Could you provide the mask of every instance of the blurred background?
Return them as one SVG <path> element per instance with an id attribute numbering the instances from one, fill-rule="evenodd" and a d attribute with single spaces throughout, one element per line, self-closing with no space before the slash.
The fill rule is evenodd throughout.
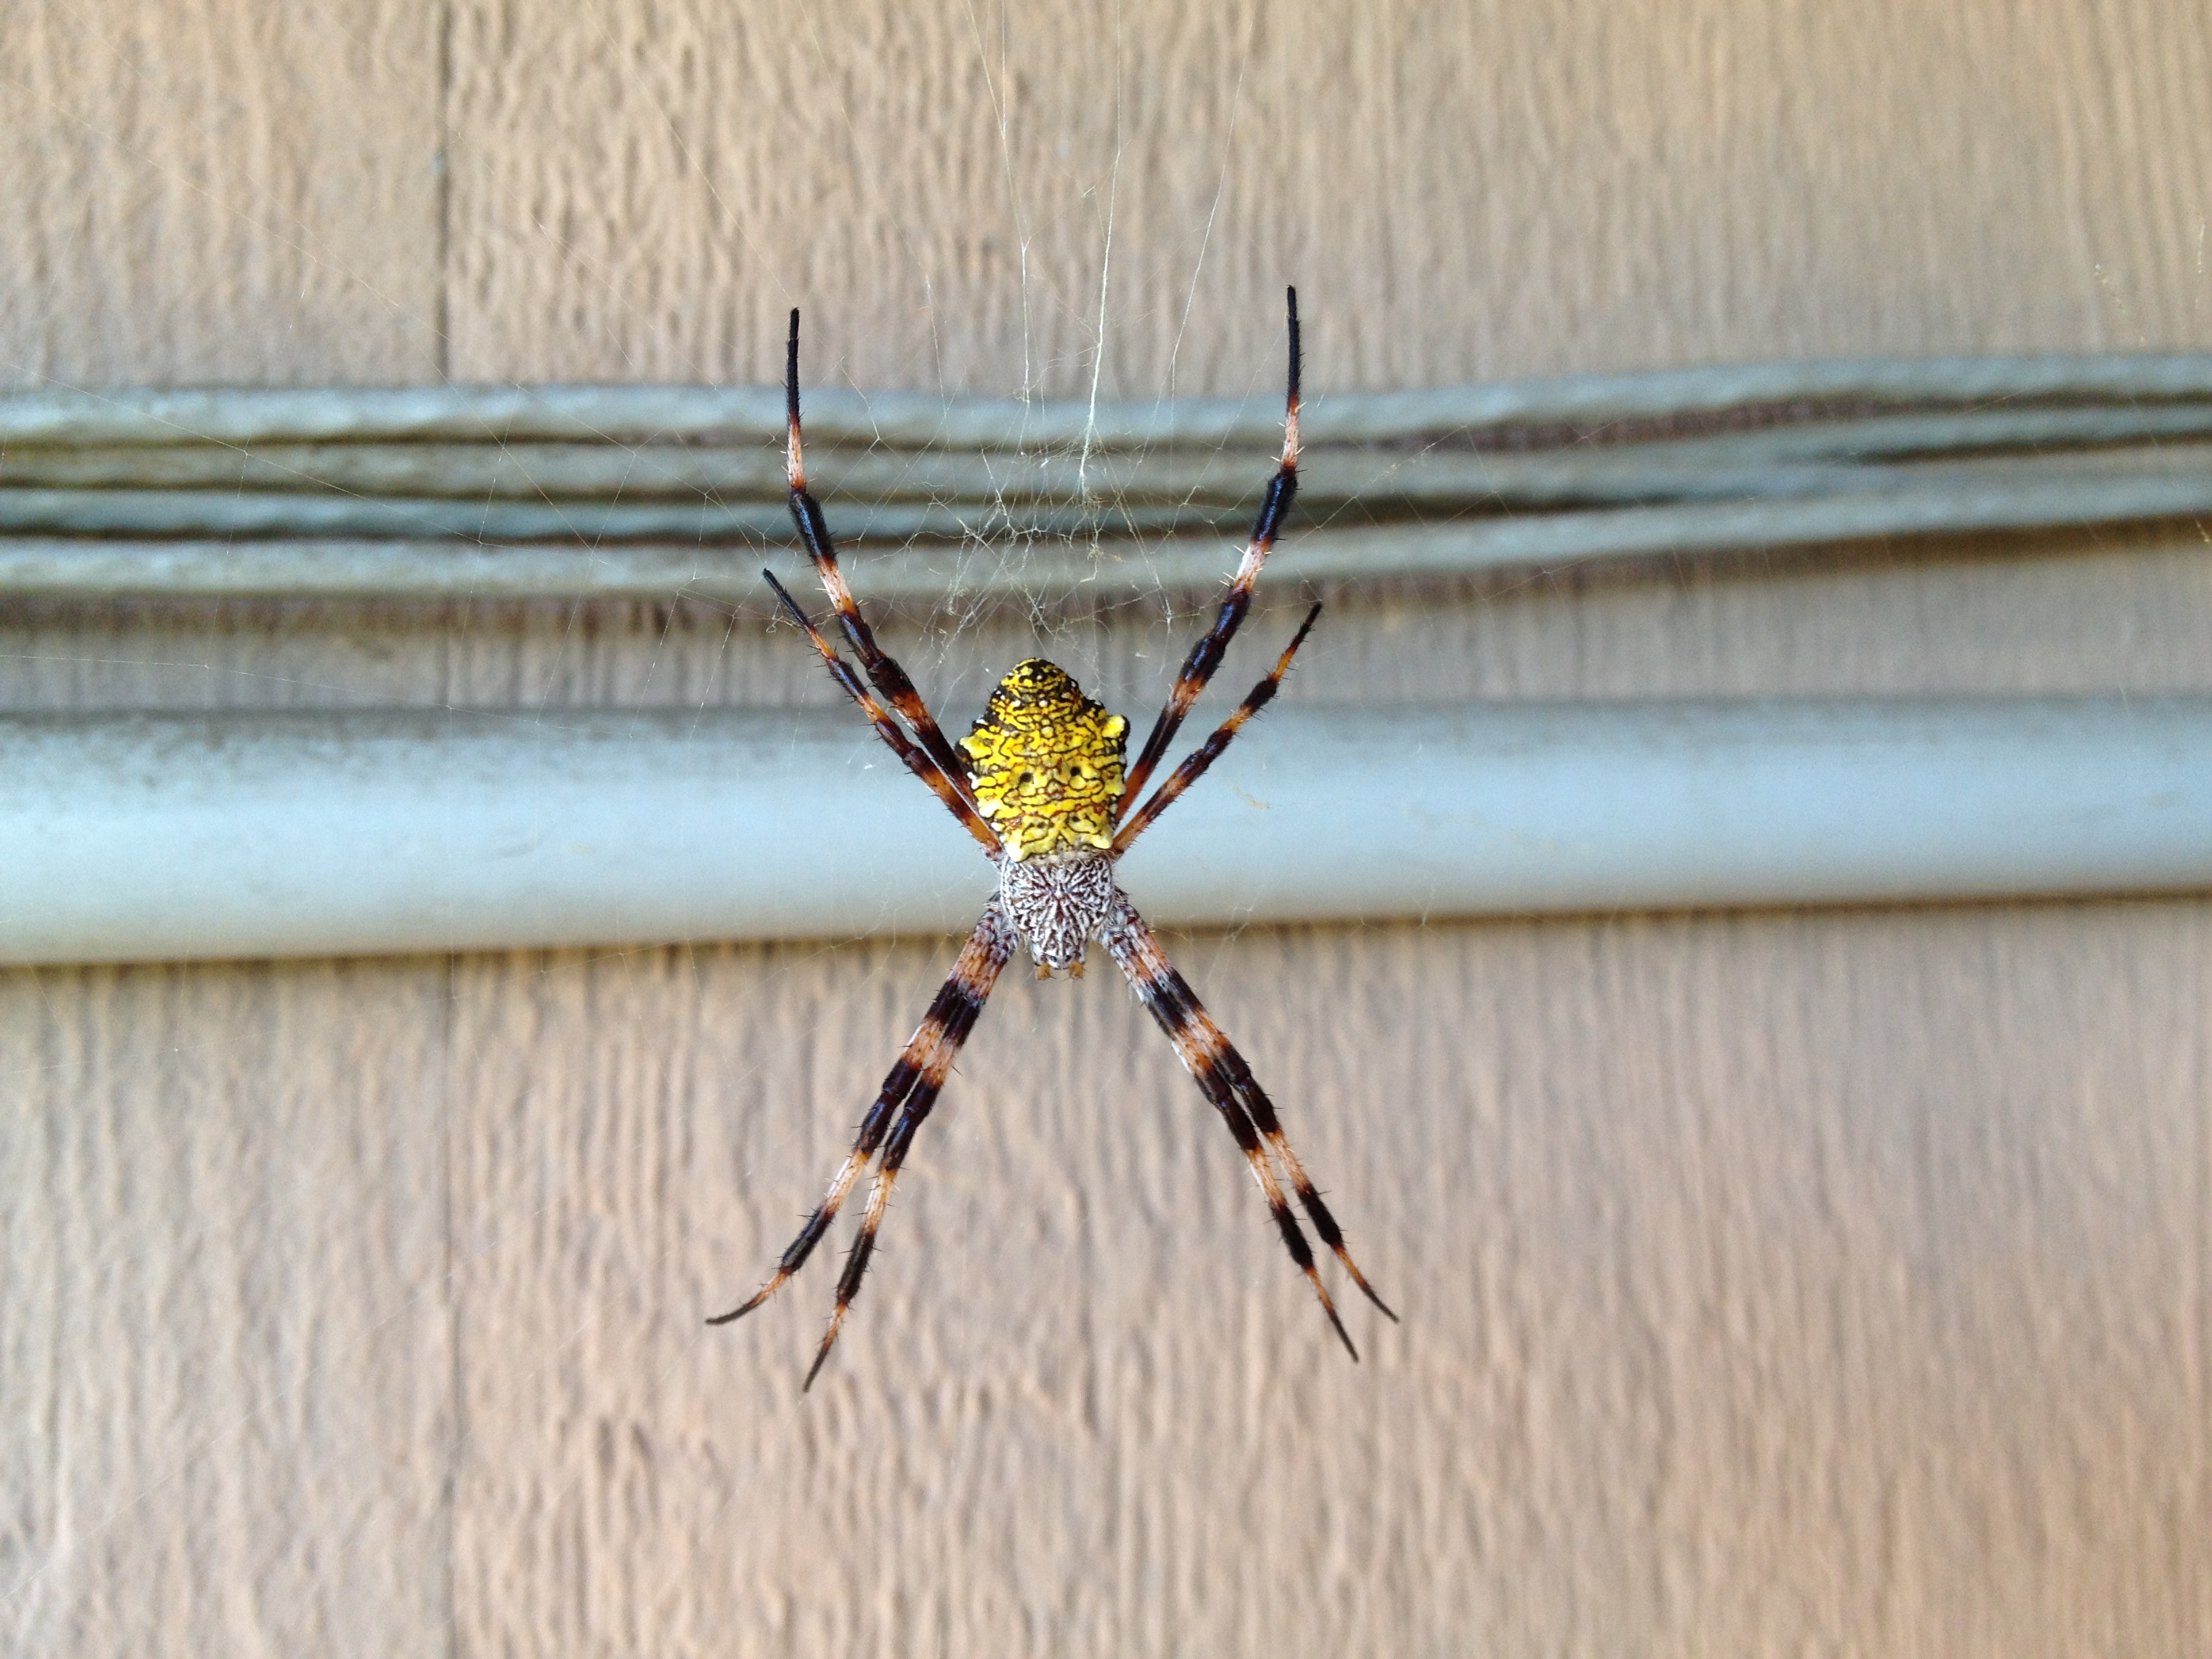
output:
<path id="1" fill-rule="evenodd" d="M 1005 982 L 908 1169 L 865 1295 L 814 1392 L 797 1391 L 830 1300 L 831 1256 L 734 1329 L 701 1326 L 760 1282 L 951 960 L 938 937 L 13 969 L 0 976 L 0 1630 L 21 1654 L 1240 1653 L 2201 1655 L 2212 1647 L 2212 907 L 2191 897 L 1372 922 L 1173 933 L 1167 945 L 1266 1083 L 1401 1326 L 1348 1308 L 1366 1363 L 1347 1364 L 1286 1264 L 1231 1142 L 1119 981 Z M 1281 287 L 1300 286 L 1310 395 L 1792 358 L 2212 350 L 2212 17 L 2188 3 L 1215 4 L 331 3 L 18 3 L 0 19 L 0 386 L 12 392 L 167 386 L 775 381 L 793 304 L 818 386 L 1044 398 L 1279 398 Z M 1339 583 L 1286 702 L 2212 692 L 2212 537 L 2183 519 L 2129 527 L 1832 544 L 1809 555 L 1368 589 Z M 555 729 L 566 712 L 835 704 L 817 663 L 764 611 L 665 599 L 0 599 L 0 708 L 8 713 L 488 708 Z M 881 606 L 881 631 L 957 730 L 1014 659 L 1046 650 L 1118 709 L 1148 716 L 1200 613 L 1166 592 L 1151 604 Z M 1267 590 L 1222 684 L 1249 684 L 1304 604 Z"/>

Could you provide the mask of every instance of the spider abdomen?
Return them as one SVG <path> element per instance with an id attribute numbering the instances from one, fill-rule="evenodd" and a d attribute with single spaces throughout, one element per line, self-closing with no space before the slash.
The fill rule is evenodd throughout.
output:
<path id="1" fill-rule="evenodd" d="M 992 692 L 985 714 L 959 745 L 969 761 L 978 811 L 992 825 L 1012 863 L 1063 854 L 1098 854 L 1111 848 L 1117 810 L 1125 788 L 1124 765 L 1127 722 L 1085 695 L 1073 678 L 1049 661 L 1034 658 L 1017 665 Z"/>

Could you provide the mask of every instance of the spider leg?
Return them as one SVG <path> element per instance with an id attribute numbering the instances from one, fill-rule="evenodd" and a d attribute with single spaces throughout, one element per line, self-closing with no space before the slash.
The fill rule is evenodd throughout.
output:
<path id="1" fill-rule="evenodd" d="M 1016 937 L 994 903 L 983 918 L 939 996 L 947 1005 L 941 1036 L 908 1094 L 884 1151 L 859 1233 L 837 1284 L 833 1315 L 801 1388 L 806 1392 L 826 1363 L 869 1264 L 890 1193 L 916 1133 L 931 1112 L 957 1055 L 980 1015 L 990 992 L 1012 950 Z"/>
<path id="2" fill-rule="evenodd" d="M 930 1111 L 957 1054 L 980 1015 L 1012 947 L 1013 937 L 995 902 L 984 914 L 915 1032 L 887 1075 L 829 1190 L 783 1255 L 770 1280 L 739 1307 L 707 1320 L 708 1325 L 727 1324 L 761 1306 L 803 1267 L 830 1227 L 863 1169 L 884 1149 L 884 1162 L 864 1219 L 862 1232 L 839 1284 L 836 1316 L 806 1382 L 818 1371 L 858 1286 L 880 1221 L 890 1184 L 921 1121 Z"/>
<path id="3" fill-rule="evenodd" d="M 949 1036 L 902 1108 L 875 1176 L 860 1231 L 837 1284 L 833 1315 L 801 1388 L 807 1392 L 826 1363 L 868 1267 L 890 1196 L 915 1135 L 933 1109 L 954 1054 L 966 1035 L 965 1030 Z"/>
<path id="4" fill-rule="evenodd" d="M 1295 288 L 1286 290 L 1289 356 L 1285 446 L 1279 467 L 1267 486 L 1250 541 L 1209 630 L 1194 645 L 1134 765 L 1127 772 L 1122 804 L 1124 811 L 1137 799 L 1189 711 L 1208 684 L 1249 608 L 1254 585 L 1295 498 L 1299 446 L 1300 341 Z"/>
<path id="5" fill-rule="evenodd" d="M 950 779 L 955 790 L 973 805 L 964 767 L 908 676 L 880 647 L 860 612 L 839 566 L 834 544 L 821 507 L 807 486 L 803 461 L 799 377 L 799 312 L 795 307 L 791 312 L 787 369 L 787 462 L 790 510 L 801 538 L 871 683 L 911 726 L 924 751 Z"/>
<path id="6" fill-rule="evenodd" d="M 931 788 L 992 857 L 999 857 L 1003 844 L 961 786 L 944 769 L 907 737 L 903 730 L 814 625 L 771 572 L 762 573 L 786 609 L 804 631 L 840 685 L 864 712 L 884 742 L 917 777 Z"/>
<path id="7" fill-rule="evenodd" d="M 1246 1062 L 1193 998 L 1189 1008 L 1207 1037 L 1218 1043 L 1224 1069 L 1230 1073 L 1233 1087 L 1272 1152 L 1281 1159 L 1315 1231 L 1370 1303 L 1395 1324 L 1400 1319 L 1371 1285 L 1349 1253 L 1340 1229 L 1287 1139 L 1272 1102 L 1251 1074 Z"/>
<path id="8" fill-rule="evenodd" d="M 1110 855 L 1118 859 L 1155 819 L 1218 758 L 1245 724 L 1273 699 L 1295 654 L 1312 629 L 1323 607 L 1316 602 L 1273 668 L 1202 745 L 1188 756 L 1136 813 L 1119 828 L 1113 842 Z"/>
<path id="9" fill-rule="evenodd" d="M 1312 1286 L 1335 1333 L 1355 1360 L 1359 1358 L 1316 1266 L 1312 1252 L 1286 1200 L 1261 1139 L 1285 1158 L 1301 1200 L 1317 1231 L 1370 1297 L 1382 1305 L 1350 1258 L 1337 1224 L 1288 1147 L 1271 1103 L 1259 1089 L 1242 1057 L 1211 1018 L 1126 896 L 1117 892 L 1102 939 L 1138 995 L 1169 1037 L 1204 1094 L 1222 1115 L 1253 1170 L 1286 1249 Z"/>

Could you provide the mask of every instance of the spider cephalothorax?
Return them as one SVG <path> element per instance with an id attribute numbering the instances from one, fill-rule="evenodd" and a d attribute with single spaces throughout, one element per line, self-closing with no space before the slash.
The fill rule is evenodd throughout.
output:
<path id="1" fill-rule="evenodd" d="M 809 1259 L 866 1164 L 881 1156 L 859 1236 L 837 1285 L 835 1313 L 805 1381 L 809 1387 L 828 1357 L 866 1268 L 895 1179 L 958 1053 L 1014 949 L 1025 942 L 1043 975 L 1060 969 L 1079 975 L 1090 941 L 1101 941 L 1230 1129 L 1263 1193 L 1279 1235 L 1348 1351 L 1352 1346 L 1282 1187 L 1285 1175 L 1314 1230 L 1371 1302 L 1395 1320 L 1352 1260 L 1335 1221 L 1291 1149 L 1270 1100 L 1113 878 L 1116 861 L 1273 696 L 1322 609 L 1316 604 L 1268 674 L 1135 811 L 1131 811 L 1249 611 L 1256 579 L 1295 496 L 1298 441 L 1298 337 L 1295 290 L 1289 294 L 1290 368 L 1283 460 L 1268 484 L 1251 540 L 1210 629 L 1192 648 L 1134 765 L 1124 769 L 1127 722 L 1089 698 L 1063 670 L 1039 658 L 1019 663 L 992 693 L 984 715 L 955 750 L 903 670 L 881 650 L 846 585 L 823 514 L 804 478 L 798 384 L 799 312 L 792 312 L 787 363 L 787 471 L 794 522 L 867 678 L 865 684 L 769 573 L 766 578 L 834 676 L 902 763 L 935 793 L 998 866 L 1001 883 L 948 978 L 865 1116 L 851 1150 L 769 1282 L 741 1306 L 708 1322 L 722 1324 L 758 1308 Z"/>

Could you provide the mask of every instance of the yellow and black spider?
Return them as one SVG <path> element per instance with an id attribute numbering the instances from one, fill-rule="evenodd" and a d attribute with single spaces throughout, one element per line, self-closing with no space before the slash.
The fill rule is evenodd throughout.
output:
<path id="1" fill-rule="evenodd" d="M 1103 943 L 1233 1134 L 1265 1196 L 1283 1242 L 1347 1350 L 1358 1358 L 1270 1159 L 1279 1159 L 1313 1227 L 1370 1301 L 1395 1321 L 1347 1252 L 1340 1230 L 1289 1144 L 1271 1102 L 1114 879 L 1113 866 L 1143 831 L 1218 758 L 1244 725 L 1271 699 L 1322 608 L 1315 604 L 1270 672 L 1139 809 L 1130 811 L 1249 610 L 1255 582 L 1295 497 L 1298 444 L 1300 350 L 1295 289 L 1287 292 L 1289 356 L 1285 447 L 1246 551 L 1210 629 L 1191 650 L 1133 767 L 1124 769 L 1127 722 L 1084 695 L 1070 675 L 1041 658 L 1018 663 L 992 693 L 984 715 L 957 747 L 949 743 L 906 672 L 879 648 L 840 570 L 829 529 L 803 472 L 799 386 L 799 311 L 792 311 L 787 370 L 788 501 L 799 532 L 874 694 L 769 573 L 763 573 L 836 678 L 893 750 L 965 826 L 1000 871 L 1000 889 L 862 1121 L 853 1146 L 768 1283 L 741 1305 L 706 1322 L 723 1325 L 758 1308 L 805 1263 L 868 1163 L 881 1158 L 858 1237 L 836 1287 L 835 1311 L 803 1387 L 810 1387 L 827 1359 L 865 1273 L 895 1179 L 999 976 L 1017 946 L 1026 942 L 1042 979 L 1059 969 L 1079 977 L 1091 939 Z"/>

